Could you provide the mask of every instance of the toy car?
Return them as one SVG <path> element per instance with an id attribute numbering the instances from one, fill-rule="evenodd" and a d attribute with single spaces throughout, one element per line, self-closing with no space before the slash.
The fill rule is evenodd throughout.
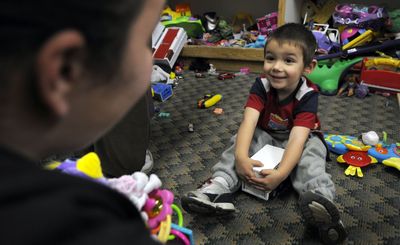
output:
<path id="1" fill-rule="evenodd" d="M 221 73 L 218 75 L 218 79 L 221 80 L 230 79 L 235 78 L 235 75 L 231 73 Z"/>

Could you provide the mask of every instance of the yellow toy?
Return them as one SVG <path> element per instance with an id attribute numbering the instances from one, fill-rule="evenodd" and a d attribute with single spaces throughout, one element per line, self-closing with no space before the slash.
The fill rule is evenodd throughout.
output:
<path id="1" fill-rule="evenodd" d="M 394 157 L 393 157 L 382 161 L 383 164 L 390 167 L 393 167 L 400 171 L 400 158 Z"/>
<path id="2" fill-rule="evenodd" d="M 222 99 L 222 95 L 221 94 L 218 94 L 214 95 L 205 95 L 204 98 L 198 101 L 198 108 L 208 108 L 214 105 Z"/>
<path id="3" fill-rule="evenodd" d="M 389 58 L 370 58 L 364 62 L 364 66 L 368 69 L 366 70 L 389 70 L 396 71 L 400 69 L 400 59 L 396 59 L 391 57 Z"/>
<path id="4" fill-rule="evenodd" d="M 343 45 L 342 49 L 345 50 L 352 47 L 360 46 L 368 42 L 372 41 L 375 35 L 371 30 L 367 30 L 362 34 L 348 43 L 344 45 Z"/>

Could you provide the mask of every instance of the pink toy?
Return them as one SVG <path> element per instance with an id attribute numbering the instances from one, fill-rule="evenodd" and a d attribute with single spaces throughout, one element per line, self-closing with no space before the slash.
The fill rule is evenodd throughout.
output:
<path id="1" fill-rule="evenodd" d="M 269 33 L 277 28 L 277 22 L 278 16 L 277 12 L 273 12 L 269 14 L 264 16 L 265 17 L 259 18 L 257 20 L 257 25 L 258 29 L 262 35 L 268 35 Z"/>
<path id="2" fill-rule="evenodd" d="M 348 43 L 352 40 L 364 33 L 366 30 L 367 29 L 362 29 L 350 27 L 343 30 L 340 35 L 342 43 L 342 45 L 344 45 Z"/>
<path id="3" fill-rule="evenodd" d="M 174 197 L 173 193 L 167 190 L 162 190 L 158 189 L 149 193 L 149 197 L 143 209 L 149 216 L 148 225 L 151 230 L 159 226 L 161 222 L 165 220 L 168 215 L 172 215 L 172 209 L 171 205 L 173 204 Z"/>

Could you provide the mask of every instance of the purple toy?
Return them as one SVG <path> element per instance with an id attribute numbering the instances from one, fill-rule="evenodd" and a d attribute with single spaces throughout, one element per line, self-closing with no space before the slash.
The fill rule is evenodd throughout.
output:
<path id="1" fill-rule="evenodd" d="M 335 11 L 332 15 L 335 25 L 341 25 L 356 26 L 362 28 L 370 27 L 373 28 L 377 28 L 381 27 L 384 23 L 383 19 L 387 18 L 388 14 L 384 8 L 374 5 L 368 6 L 357 4 L 340 4 L 336 6 Z"/>

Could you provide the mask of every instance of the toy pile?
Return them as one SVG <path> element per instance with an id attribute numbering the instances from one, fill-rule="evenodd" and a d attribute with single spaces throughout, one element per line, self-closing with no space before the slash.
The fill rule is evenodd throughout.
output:
<path id="1" fill-rule="evenodd" d="M 189 44 L 198 44 L 212 46 L 246 47 L 249 48 L 263 48 L 264 45 L 270 32 L 277 28 L 278 16 L 277 12 L 269 13 L 254 20 L 253 16 L 249 13 L 239 12 L 233 17 L 231 23 L 224 19 L 215 12 L 212 11 L 196 15 L 192 14 L 189 4 L 176 4 L 175 11 L 168 6 L 167 5 L 161 15 L 161 23 L 167 27 L 180 27 L 185 29 L 189 38 Z"/>
<path id="2" fill-rule="evenodd" d="M 140 172 L 136 172 L 131 175 L 125 175 L 118 178 L 105 178 L 102 173 L 100 161 L 96 153 L 91 152 L 78 159 L 67 159 L 62 162 L 53 162 L 46 166 L 47 169 L 54 170 L 99 182 L 126 195 L 129 199 L 140 212 L 149 229 L 155 238 L 163 243 L 167 243 L 167 241 L 176 239 L 187 245 L 194 245 L 193 234 L 191 230 L 183 227 L 183 216 L 178 206 L 173 203 L 174 199 L 174 195 L 171 191 L 164 189 L 160 189 L 162 184 L 159 178 L 152 173 L 149 178 L 146 174 Z M 173 213 L 177 215 L 178 224 L 172 223 Z"/>
<path id="3" fill-rule="evenodd" d="M 355 95 L 360 98 L 367 96 L 370 91 L 396 93 L 400 92 L 400 9 L 391 10 L 378 5 L 348 4 L 340 4 L 334 0 L 308 0 L 303 2 L 302 15 L 304 19 L 303 23 L 309 27 L 313 32 L 318 44 L 318 53 L 316 57 L 319 63 L 315 70 L 307 77 L 314 83 L 318 85 L 322 93 L 328 95 L 345 95 L 350 96 Z"/>
<path id="4" fill-rule="evenodd" d="M 330 151 L 339 155 L 336 160 L 340 163 L 344 163 L 349 165 L 344 174 L 353 176 L 364 177 L 361 168 L 378 162 L 390 167 L 393 167 L 400 171 L 400 143 L 387 144 L 387 136 L 385 132 L 383 134 L 383 139 L 381 142 L 377 133 L 373 131 L 361 134 L 360 139 L 353 136 L 345 135 L 325 134 L 324 137 Z"/>

